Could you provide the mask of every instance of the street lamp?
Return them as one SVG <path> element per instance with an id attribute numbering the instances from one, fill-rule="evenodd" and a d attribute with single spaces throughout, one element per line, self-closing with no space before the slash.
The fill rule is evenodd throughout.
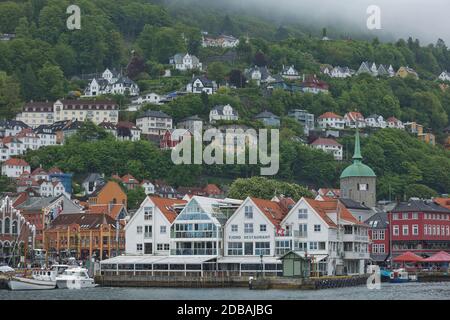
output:
<path id="1" fill-rule="evenodd" d="M 260 273 L 262 277 L 263 267 L 263 254 L 261 254 L 260 257 Z"/>

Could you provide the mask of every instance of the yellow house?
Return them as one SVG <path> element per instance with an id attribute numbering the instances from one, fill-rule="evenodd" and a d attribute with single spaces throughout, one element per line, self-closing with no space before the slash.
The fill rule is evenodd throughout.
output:
<path id="1" fill-rule="evenodd" d="M 435 139 L 435 135 L 431 133 L 423 133 L 425 134 L 418 135 L 418 137 L 420 140 L 425 142 L 434 146 L 436 142 Z"/>
<path id="2" fill-rule="evenodd" d="M 100 190 L 96 191 L 90 196 L 88 201 L 90 205 L 95 204 L 102 204 L 106 205 L 113 204 L 123 204 L 126 208 L 127 204 L 127 196 L 118 183 L 114 181 L 108 181 Z"/>
<path id="3" fill-rule="evenodd" d="M 412 77 L 417 80 L 419 77 L 417 73 L 414 69 L 407 67 L 400 67 L 396 75 L 399 77 L 403 78 Z"/>

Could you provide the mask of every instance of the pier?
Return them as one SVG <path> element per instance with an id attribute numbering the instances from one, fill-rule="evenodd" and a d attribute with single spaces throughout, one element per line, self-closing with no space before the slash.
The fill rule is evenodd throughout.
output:
<path id="1" fill-rule="evenodd" d="M 367 276 L 350 276 L 311 278 L 304 279 L 302 278 L 287 278 L 279 277 L 255 278 L 249 281 L 249 277 L 200 277 L 154 276 L 108 275 L 96 275 L 94 281 L 102 286 L 111 287 L 160 287 L 183 288 L 232 288 L 243 287 L 255 290 L 280 289 L 293 290 L 311 290 L 357 286 L 366 284 Z"/>

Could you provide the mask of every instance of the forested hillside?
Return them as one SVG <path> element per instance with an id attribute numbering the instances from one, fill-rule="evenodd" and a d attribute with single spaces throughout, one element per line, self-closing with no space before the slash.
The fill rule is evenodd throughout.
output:
<path id="1" fill-rule="evenodd" d="M 269 96 L 253 85 L 221 88 L 216 96 L 186 95 L 162 106 L 145 107 L 160 109 L 173 117 L 175 122 L 185 117 L 197 114 L 206 120 L 211 106 L 230 102 L 238 111 L 242 121 L 248 122 L 260 111 L 269 110 L 283 119 L 291 109 L 304 109 L 317 116 L 330 110 L 340 114 L 357 109 L 365 115 L 376 113 L 386 118 L 394 116 L 403 121 L 416 121 L 437 135 L 438 142 L 443 140 L 443 129 L 449 125 L 450 92 L 435 79 L 444 70 L 450 70 L 450 51 L 441 39 L 433 45 L 421 46 L 419 39 L 401 39 L 392 43 L 382 43 L 378 39 L 354 40 L 343 34 L 330 41 L 312 35 L 322 34 L 322 26 L 303 30 L 297 25 L 287 23 L 283 25 L 245 12 L 228 11 L 198 2 L 132 0 L 24 0 L 0 2 L 0 33 L 15 33 L 15 40 L 0 42 L 0 118 L 12 118 L 28 100 L 43 101 L 67 97 L 71 91 L 81 91 L 86 83 L 74 77 L 102 71 L 106 68 L 120 69 L 138 83 L 142 92 L 151 91 L 165 93 L 183 88 L 192 75 L 173 72 L 173 78 L 161 78 L 171 56 L 179 52 L 187 52 L 197 55 L 202 62 L 213 56 L 221 56 L 229 50 L 220 48 L 202 48 L 201 43 L 201 30 L 213 35 L 231 34 L 241 39 L 234 62 L 207 63 L 207 76 L 220 84 L 233 80 L 234 75 L 255 64 L 267 65 L 275 75 L 286 65 L 294 65 L 301 73 L 317 74 L 330 84 L 330 94 L 291 93 L 277 89 Z M 255 175 L 260 171 L 251 166 L 237 166 L 173 167 L 167 153 L 155 149 L 147 142 L 123 143 L 108 139 L 90 142 L 76 137 L 63 147 L 48 147 L 29 153 L 26 158 L 33 164 L 56 165 L 67 171 L 97 170 L 109 174 L 130 172 L 138 178 L 155 178 L 168 177 L 169 182 L 178 185 L 195 184 L 201 177 L 216 177 L 230 179 Z M 379 176 L 379 198 L 441 193 L 450 192 L 450 154 L 441 147 L 431 147 L 399 130 L 381 130 L 362 141 L 364 156 Z M 331 156 L 295 142 L 291 138 L 302 134 L 287 120 L 282 123 L 281 168 L 277 178 L 312 186 L 337 186 L 340 172 L 349 162 L 335 162 Z M 321 65 L 346 66 L 356 70 L 364 60 L 395 67 L 410 66 L 420 74 L 420 80 L 397 78 L 376 78 L 364 75 L 343 79 L 331 79 L 319 74 Z M 72 3 L 81 7 L 81 30 L 67 30 L 66 25 L 66 9 Z M 134 120 L 139 113 L 122 113 L 121 118 Z M 352 140 L 348 136 L 341 141 L 351 152 Z M 124 97 L 112 97 L 122 105 Z M 327 30 L 338 36 L 340 30 Z"/>

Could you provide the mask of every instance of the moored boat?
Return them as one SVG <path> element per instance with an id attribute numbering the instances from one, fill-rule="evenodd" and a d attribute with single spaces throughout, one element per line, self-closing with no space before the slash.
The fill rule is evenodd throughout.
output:
<path id="1" fill-rule="evenodd" d="M 56 287 L 56 281 L 49 281 L 32 279 L 19 277 L 11 277 L 8 281 L 8 287 L 9 289 L 14 291 L 19 290 L 48 290 L 55 289 Z"/>
<path id="2" fill-rule="evenodd" d="M 77 267 L 73 268 L 70 268 L 64 271 L 64 273 L 56 278 L 57 287 L 61 289 L 65 288 L 72 289 L 92 288 L 96 286 L 94 279 L 90 278 L 88 274 L 88 270 L 86 268 Z"/>
<path id="3" fill-rule="evenodd" d="M 402 268 L 403 269 L 397 269 L 392 271 L 390 275 L 390 282 L 393 283 L 403 283 L 413 281 L 417 281 L 417 276 L 412 274 L 409 274 L 406 270 Z"/>

